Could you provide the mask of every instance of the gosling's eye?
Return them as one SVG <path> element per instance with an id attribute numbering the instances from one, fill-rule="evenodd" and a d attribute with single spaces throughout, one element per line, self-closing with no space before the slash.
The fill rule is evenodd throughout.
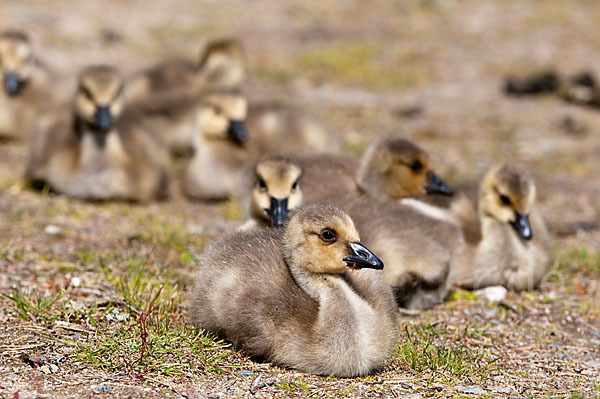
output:
<path id="1" fill-rule="evenodd" d="M 418 172 L 422 170 L 423 166 L 423 164 L 419 161 L 418 160 L 413 162 L 410 165 L 410 169 L 414 172 Z"/>
<path id="2" fill-rule="evenodd" d="M 500 199 L 502 203 L 509 206 L 511 205 L 511 201 L 510 200 L 506 195 L 500 194 Z"/>
<path id="3" fill-rule="evenodd" d="M 266 189 L 267 187 L 266 183 L 263 179 L 259 177 L 258 180 L 258 184 L 260 189 Z"/>
<path id="4" fill-rule="evenodd" d="M 297 179 L 293 184 L 291 188 L 293 191 L 297 189 L 299 182 Z"/>
<path id="5" fill-rule="evenodd" d="M 213 109 L 214 113 L 217 115 L 221 115 L 223 112 L 222 108 L 218 106 L 214 106 Z"/>
<path id="6" fill-rule="evenodd" d="M 93 100 L 93 97 L 91 91 L 86 87 L 81 85 L 80 90 L 84 95 L 86 97 L 91 100 Z"/>
<path id="7" fill-rule="evenodd" d="M 329 229 L 325 229 L 320 233 L 320 237 L 323 241 L 328 243 L 332 243 L 336 241 L 336 235 L 335 231 Z"/>

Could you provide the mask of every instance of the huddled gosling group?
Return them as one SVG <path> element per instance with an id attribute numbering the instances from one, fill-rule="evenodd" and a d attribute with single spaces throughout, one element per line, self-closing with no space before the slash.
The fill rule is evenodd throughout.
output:
<path id="1" fill-rule="evenodd" d="M 242 45 L 231 39 L 208 42 L 197 61 L 173 59 L 124 77 L 113 65 L 91 65 L 80 71 L 71 101 L 61 101 L 48 68 L 36 57 L 26 33 L 9 31 L 0 34 L 0 71 L 4 82 L 0 95 L 0 137 L 30 141 L 25 179 L 35 188 L 44 188 L 70 197 L 94 201 L 119 200 L 142 202 L 168 198 L 177 186 L 190 198 L 201 200 L 237 198 L 246 210 L 246 219 L 238 230 L 208 245 L 198 259 L 195 283 L 189 293 L 190 315 L 196 326 L 222 335 L 244 351 L 281 365 L 316 374 L 348 377 L 365 375 L 381 368 L 396 346 L 398 307 L 422 310 L 443 302 L 452 286 L 475 289 L 498 285 L 519 291 L 538 288 L 552 264 L 548 233 L 535 203 L 536 189 L 528 171 L 511 163 L 492 166 L 476 190 L 454 190 L 435 172 L 426 150 L 398 136 L 382 137 L 371 144 L 360 158 L 339 154 L 339 138 L 298 111 L 280 104 L 253 104 L 240 89 L 246 74 Z"/>

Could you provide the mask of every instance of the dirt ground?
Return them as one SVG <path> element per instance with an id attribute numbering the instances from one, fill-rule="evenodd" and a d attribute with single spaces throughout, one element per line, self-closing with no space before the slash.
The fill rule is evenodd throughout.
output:
<path id="1" fill-rule="evenodd" d="M 282 1 L 105 0 L 87 1 L 1 0 L 0 9 L 1 28 L 20 28 L 32 34 L 40 57 L 56 71 L 60 88 L 72 88 L 74 72 L 90 63 L 115 63 L 127 74 L 174 54 L 194 58 L 205 39 L 231 35 L 242 39 L 247 52 L 249 78 L 245 90 L 252 101 L 276 100 L 302 109 L 343 137 L 345 151 L 359 154 L 372 139 L 390 133 L 406 136 L 428 150 L 440 175 L 453 185 L 477 180 L 492 163 L 503 160 L 530 167 L 537 181 L 538 201 L 554 238 L 553 249 L 556 260 L 553 272 L 539 291 L 510 295 L 497 305 L 466 291 L 455 292 L 445 304 L 419 314 L 403 316 L 398 350 L 383 371 L 365 378 L 342 379 L 311 376 L 252 360 L 220 340 L 190 327 L 185 310 L 185 293 L 193 271 L 194 258 L 209 240 L 235 228 L 240 222 L 239 203 L 191 203 L 176 190 L 171 201 L 141 205 L 122 203 L 93 204 L 29 190 L 21 180 L 26 160 L 26 145 L 0 142 L 0 309 L 0 398 L 67 397 L 175 397 L 198 398 L 259 397 L 600 397 L 600 110 L 565 103 L 553 97 L 510 98 L 501 91 L 505 75 L 526 73 L 550 67 L 566 75 L 588 70 L 600 74 L 600 3 L 594 0 L 538 0 Z"/>

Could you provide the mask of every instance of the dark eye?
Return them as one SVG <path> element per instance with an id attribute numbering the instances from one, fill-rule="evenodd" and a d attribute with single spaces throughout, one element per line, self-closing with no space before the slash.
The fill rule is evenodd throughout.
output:
<path id="1" fill-rule="evenodd" d="M 511 202 L 510 200 L 506 195 L 500 194 L 500 199 L 503 204 L 511 206 Z"/>
<path id="2" fill-rule="evenodd" d="M 91 91 L 86 87 L 81 85 L 80 90 L 88 99 L 93 100 L 93 97 Z"/>
<path id="3" fill-rule="evenodd" d="M 324 241 L 328 243 L 332 243 L 336 241 L 336 235 L 334 231 L 329 229 L 324 229 L 320 234 L 320 238 Z"/>
<path id="4" fill-rule="evenodd" d="M 214 106 L 213 108 L 216 115 L 221 115 L 223 112 L 222 108 L 218 106 Z"/>
<path id="5" fill-rule="evenodd" d="M 267 187 L 266 183 L 263 179 L 259 177 L 258 180 L 258 182 L 259 188 L 264 189 L 268 188 Z"/>
<path id="6" fill-rule="evenodd" d="M 423 168 L 423 164 L 419 161 L 418 160 L 413 162 L 410 165 L 410 169 L 414 172 L 419 172 Z"/>
<path id="7" fill-rule="evenodd" d="M 296 190 L 298 186 L 299 182 L 297 179 L 293 184 L 291 188 L 292 190 Z"/>

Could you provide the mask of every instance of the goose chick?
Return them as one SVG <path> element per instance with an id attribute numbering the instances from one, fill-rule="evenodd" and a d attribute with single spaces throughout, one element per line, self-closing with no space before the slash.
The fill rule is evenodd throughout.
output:
<path id="1" fill-rule="evenodd" d="M 244 53 L 241 43 L 234 39 L 225 38 L 208 42 L 201 52 L 198 62 L 182 59 L 174 59 L 166 61 L 147 70 L 139 72 L 130 78 L 126 90 L 126 96 L 131 104 L 140 104 L 151 103 L 160 97 L 173 98 L 179 98 L 187 96 L 196 97 L 205 90 L 212 88 L 233 88 L 239 86 L 245 77 L 245 66 Z"/>
<path id="2" fill-rule="evenodd" d="M 2 88 L 0 92 L 0 136 L 7 138 L 27 138 L 37 115 L 44 108 L 44 104 L 51 103 L 48 97 L 50 93 L 47 78 L 47 73 L 33 55 L 33 50 L 28 37 L 25 33 L 17 31 L 5 31 L 0 34 L 0 75 L 2 79 Z"/>
<path id="3" fill-rule="evenodd" d="M 533 180 L 524 169 L 510 165 L 502 164 L 494 167 L 487 173 L 480 185 L 476 218 L 471 217 L 467 220 L 474 220 L 478 223 L 475 228 L 468 223 L 462 223 L 472 230 L 478 228 L 480 232 L 478 241 L 470 243 L 466 260 L 453 270 L 450 279 L 462 287 L 472 289 L 495 285 L 502 285 L 515 290 L 526 290 L 538 287 L 552 264 L 552 259 L 549 249 L 549 236 L 544 222 L 535 205 L 536 188 Z"/>
<path id="4" fill-rule="evenodd" d="M 174 155 L 180 155 L 193 154 L 195 145 L 199 145 L 197 135 L 202 134 L 212 139 L 227 138 L 238 144 L 243 143 L 247 137 L 245 122 L 248 107 L 246 96 L 235 90 L 211 90 L 197 97 L 162 98 L 152 103 L 132 107 L 145 125 L 160 133 L 162 139 L 167 144 Z"/>
<path id="5" fill-rule="evenodd" d="M 190 197 L 208 200 L 218 200 L 227 198 L 235 193 L 237 175 L 242 169 L 245 164 L 257 158 L 256 150 L 245 128 L 245 121 L 247 109 L 246 99 L 238 93 L 227 91 L 216 91 L 204 95 L 198 107 L 194 109 L 194 135 L 192 139 L 193 155 L 184 168 L 183 190 Z"/>
<path id="6" fill-rule="evenodd" d="M 407 197 L 413 197 L 433 193 L 452 194 L 452 189 L 440 178 L 435 174 L 430 165 L 427 153 L 409 141 L 395 137 L 386 137 L 376 141 L 368 148 L 359 161 L 346 156 L 324 155 L 305 157 L 299 157 L 295 159 L 302 168 L 304 177 L 304 195 L 307 202 L 336 199 L 338 205 L 343 205 L 344 198 L 352 199 L 361 195 L 368 194 L 381 200 L 392 201 Z"/>
<path id="7" fill-rule="evenodd" d="M 347 377 L 365 375 L 381 367 L 395 345 L 396 310 L 391 291 L 383 282 L 378 271 L 369 269 L 382 269 L 384 263 L 359 242 L 358 232 L 349 216 L 338 208 L 322 205 L 308 205 L 295 211 L 284 229 L 268 229 L 256 232 L 238 232 L 210 245 L 198 261 L 198 270 L 191 300 L 191 317 L 196 325 L 224 336 L 248 353 L 263 357 L 273 362 L 309 373 Z"/>
<path id="8" fill-rule="evenodd" d="M 247 207 L 247 222 L 242 225 L 241 230 L 250 230 L 270 226 L 281 226 L 288 219 L 288 211 L 297 207 L 302 203 L 302 193 L 300 185 L 301 169 L 289 159 L 281 156 L 270 156 L 252 164 L 240 174 L 240 184 L 244 189 L 239 195 L 242 203 Z"/>
<path id="9" fill-rule="evenodd" d="M 47 115 L 41 119 L 34 134 L 26 176 L 35 185 L 41 183 L 48 184 L 53 190 L 73 197 L 92 200 L 121 199 L 144 201 L 165 196 L 167 191 L 169 162 L 168 153 L 150 133 L 142 129 L 134 118 L 124 113 L 123 79 L 115 68 L 108 66 L 93 66 L 82 70 L 78 82 L 79 86 L 74 97 L 72 109 L 61 113 Z"/>

